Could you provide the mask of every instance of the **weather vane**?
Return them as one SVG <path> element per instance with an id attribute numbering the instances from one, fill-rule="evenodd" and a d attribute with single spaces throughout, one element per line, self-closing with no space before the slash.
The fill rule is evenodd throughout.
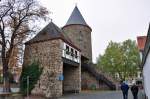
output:
<path id="1" fill-rule="evenodd" d="M 75 0 L 75 6 L 77 6 L 79 1 L 80 0 Z"/>
<path id="2" fill-rule="evenodd" d="M 51 23 L 53 20 L 52 16 L 50 19 Z M 53 15 L 53 12 L 51 12 L 51 15 Z"/>
<path id="3" fill-rule="evenodd" d="M 53 20 L 51 17 L 50 19 L 51 23 Z"/>
<path id="4" fill-rule="evenodd" d="M 78 3 L 76 1 L 75 5 L 76 7 Z"/>

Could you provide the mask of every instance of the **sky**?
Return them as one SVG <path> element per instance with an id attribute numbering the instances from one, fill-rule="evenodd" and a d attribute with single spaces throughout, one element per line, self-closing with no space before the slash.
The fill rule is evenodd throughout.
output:
<path id="1" fill-rule="evenodd" d="M 92 46 L 93 58 L 93 62 L 96 62 L 96 60 L 99 55 L 99 54 L 103 55 L 108 44 L 111 40 L 115 42 L 121 42 L 128 39 L 136 40 L 136 37 L 139 36 L 147 35 L 148 28 L 150 21 L 150 0 L 40 0 L 41 4 L 45 7 L 51 12 L 50 17 L 53 21 L 54 23 L 60 27 L 63 27 L 66 23 L 72 12 L 75 6 L 76 5 L 77 5 L 80 11 L 86 22 L 92 29 Z"/>

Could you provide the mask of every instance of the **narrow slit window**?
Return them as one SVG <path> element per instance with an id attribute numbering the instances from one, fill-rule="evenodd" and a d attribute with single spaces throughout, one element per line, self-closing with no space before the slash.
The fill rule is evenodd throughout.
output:
<path id="1" fill-rule="evenodd" d="M 66 54 L 70 55 L 69 54 L 69 47 L 70 46 L 66 45 Z"/>
<path id="2" fill-rule="evenodd" d="M 74 56 L 74 51 L 71 47 L 71 56 Z"/>
<path id="3" fill-rule="evenodd" d="M 78 57 L 77 52 L 76 50 L 75 52 L 75 58 L 77 58 Z"/>

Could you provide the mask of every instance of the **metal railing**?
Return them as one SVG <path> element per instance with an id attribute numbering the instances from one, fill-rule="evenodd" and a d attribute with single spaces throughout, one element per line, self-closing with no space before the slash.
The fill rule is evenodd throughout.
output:
<path id="1" fill-rule="evenodd" d="M 111 80 L 113 79 L 108 79 L 111 77 L 106 78 L 108 77 L 106 76 L 102 73 L 98 72 L 95 67 L 91 64 L 84 64 L 86 63 L 82 64 L 82 67 L 86 69 L 90 72 L 95 76 L 97 80 L 102 80 L 106 83 L 104 84 L 107 84 L 110 88 L 111 89 L 113 90 L 116 89 L 116 83 Z"/>

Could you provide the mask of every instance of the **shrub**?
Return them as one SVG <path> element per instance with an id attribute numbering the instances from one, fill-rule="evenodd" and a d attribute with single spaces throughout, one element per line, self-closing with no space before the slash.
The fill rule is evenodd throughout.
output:
<path id="1" fill-rule="evenodd" d="M 92 84 L 91 87 L 92 90 L 96 90 L 96 85 L 94 84 Z"/>
<path id="2" fill-rule="evenodd" d="M 24 66 L 22 72 L 20 79 L 20 90 L 23 95 L 27 95 L 27 77 L 29 77 L 29 91 L 28 89 L 30 95 L 31 93 L 31 92 L 38 80 L 41 74 L 43 69 L 41 68 L 40 67 L 38 63 L 39 62 L 33 62 L 33 63 L 27 66 Z"/>

